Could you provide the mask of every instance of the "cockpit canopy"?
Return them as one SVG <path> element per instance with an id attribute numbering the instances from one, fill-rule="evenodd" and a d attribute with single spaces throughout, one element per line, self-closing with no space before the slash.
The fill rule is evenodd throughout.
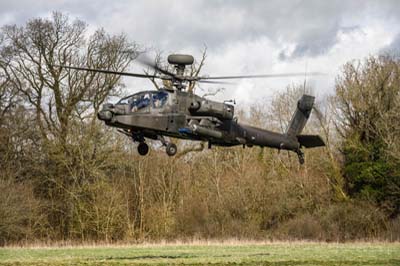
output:
<path id="1" fill-rule="evenodd" d="M 140 110 L 143 110 L 150 107 L 155 108 L 162 108 L 166 103 L 168 99 L 168 94 L 166 91 L 160 90 L 158 91 L 152 91 L 140 92 L 126 97 L 121 99 L 117 104 L 120 105 L 129 105 L 129 110 L 132 112 L 136 112 Z"/>

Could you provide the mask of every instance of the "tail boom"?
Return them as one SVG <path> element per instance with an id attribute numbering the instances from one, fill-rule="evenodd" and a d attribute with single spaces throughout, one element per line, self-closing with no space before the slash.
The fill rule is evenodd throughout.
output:
<path id="1" fill-rule="evenodd" d="M 301 149 L 302 147 L 309 148 L 325 146 L 325 144 L 321 137 L 317 135 L 300 135 L 304 128 L 311 113 L 315 98 L 309 95 L 303 95 L 299 101 L 298 101 L 296 110 L 293 115 L 286 132 L 282 134 L 262 129 L 249 126 L 241 125 L 242 135 L 243 137 L 241 143 L 245 143 L 248 145 L 264 146 L 278 149 L 290 150 L 297 153 L 301 164 L 304 164 L 304 155 Z"/>

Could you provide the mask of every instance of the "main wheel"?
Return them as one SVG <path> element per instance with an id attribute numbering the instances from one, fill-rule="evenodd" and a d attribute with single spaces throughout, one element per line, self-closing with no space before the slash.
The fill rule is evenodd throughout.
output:
<path id="1" fill-rule="evenodd" d="M 299 162 L 302 166 L 305 162 L 304 153 L 300 151 L 298 153 Z"/>
<path id="2" fill-rule="evenodd" d="M 170 156 L 174 156 L 177 152 L 177 146 L 173 143 L 168 143 L 166 146 L 166 153 Z"/>
<path id="3" fill-rule="evenodd" d="M 137 148 L 138 152 L 141 156 L 145 156 L 148 153 L 149 149 L 148 145 L 146 143 L 142 142 L 140 142 Z"/>

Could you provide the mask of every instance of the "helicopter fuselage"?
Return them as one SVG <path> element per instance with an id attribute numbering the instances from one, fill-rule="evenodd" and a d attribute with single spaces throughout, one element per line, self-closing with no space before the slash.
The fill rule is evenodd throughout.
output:
<path id="1" fill-rule="evenodd" d="M 302 144 L 298 139 L 296 134 L 278 133 L 238 123 L 234 115 L 234 106 L 230 103 L 213 101 L 195 94 L 182 91 L 159 90 L 157 91 L 143 91 L 121 99 L 117 104 L 105 104 L 98 114 L 98 118 L 105 121 L 106 125 L 123 129 L 124 134 L 131 136 L 134 141 L 144 142 L 145 138 L 154 139 L 161 139 L 165 136 L 183 139 L 206 141 L 211 145 L 228 146 L 233 146 L 237 145 L 269 147 L 294 151 L 300 154 L 300 148 Z M 292 121 L 293 125 L 303 127 L 311 110 L 314 98 L 306 95 L 298 102 L 304 104 L 302 114 L 306 120 L 299 117 Z M 319 144 L 323 144 L 322 139 Z"/>
<path id="2" fill-rule="evenodd" d="M 324 146 L 323 140 L 317 135 L 300 135 L 310 115 L 314 102 L 314 96 L 305 95 L 298 101 L 297 108 L 285 133 L 278 133 L 238 123 L 234 115 L 234 106 L 227 102 L 218 102 L 193 94 L 190 88 L 198 82 L 220 84 L 227 79 L 238 79 L 282 77 L 303 75 L 303 73 L 295 73 L 227 76 L 198 76 L 201 66 L 196 72 L 189 75 L 185 72 L 186 66 L 195 64 L 193 56 L 181 54 L 173 54 L 168 56 L 168 62 L 176 71 L 171 71 L 151 62 L 146 59 L 139 60 L 145 65 L 154 70 L 154 74 L 129 73 L 112 69 L 101 69 L 86 67 L 60 65 L 60 70 L 65 69 L 124 76 L 162 80 L 170 84 L 170 88 L 153 91 L 142 91 L 124 98 L 115 104 L 104 104 L 102 109 L 98 114 L 98 118 L 104 121 L 106 125 L 119 128 L 118 131 L 132 138 L 134 142 L 139 142 L 138 151 L 140 155 L 146 155 L 150 147 L 145 143 L 146 139 L 159 139 L 166 148 L 167 155 L 176 155 L 177 149 L 176 145 L 165 140 L 164 136 L 193 140 L 207 141 L 209 145 L 232 146 L 236 145 L 269 147 L 294 151 L 298 154 L 300 163 L 304 163 L 301 147 L 313 147 Z M 319 75 L 322 73 L 309 73 L 309 75 Z"/>

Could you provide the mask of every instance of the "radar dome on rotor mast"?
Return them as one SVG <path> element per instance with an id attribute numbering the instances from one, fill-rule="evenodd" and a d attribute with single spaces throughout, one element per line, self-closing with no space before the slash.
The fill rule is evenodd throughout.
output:
<path id="1" fill-rule="evenodd" d="M 172 54 L 168 56 L 168 62 L 169 64 L 178 65 L 191 65 L 194 63 L 194 59 L 193 56 L 189 55 L 179 54 Z"/>

